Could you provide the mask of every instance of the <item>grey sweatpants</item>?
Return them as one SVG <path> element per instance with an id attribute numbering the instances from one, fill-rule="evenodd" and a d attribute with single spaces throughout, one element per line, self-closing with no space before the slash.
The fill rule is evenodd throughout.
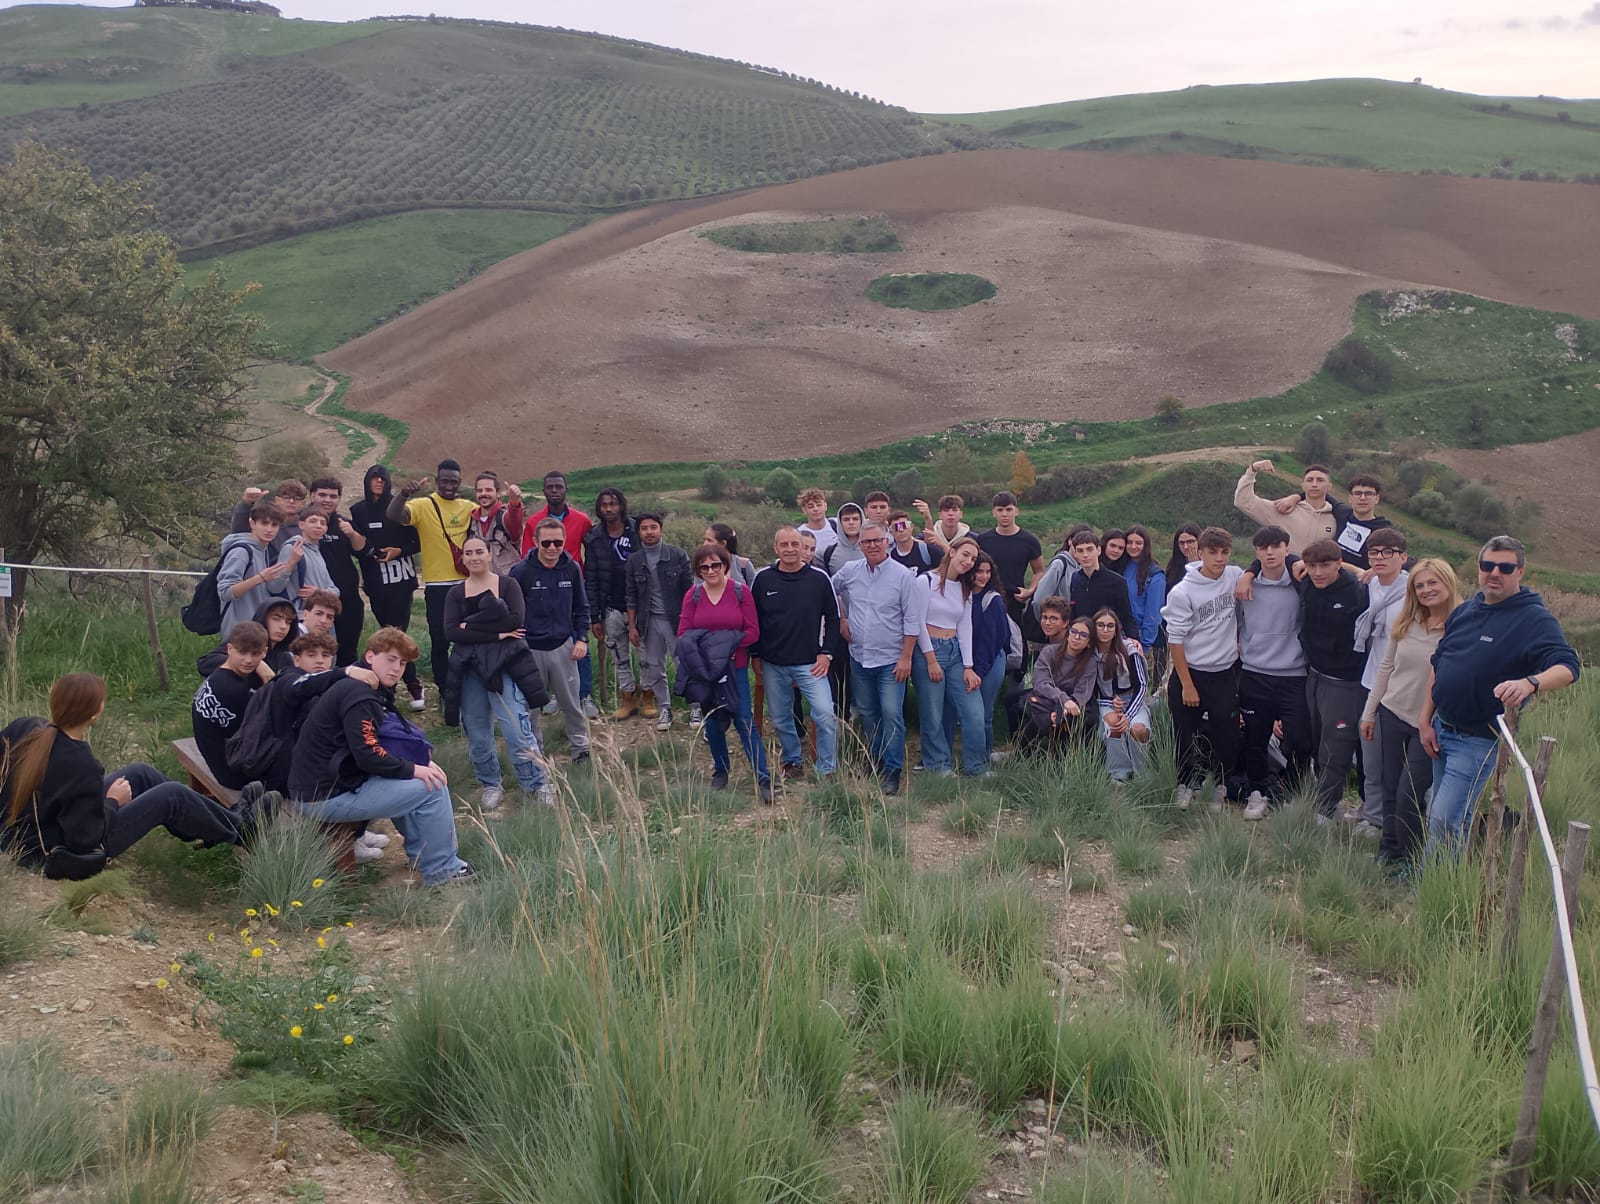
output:
<path id="1" fill-rule="evenodd" d="M 638 681 L 633 668 L 633 651 L 628 635 L 628 620 L 626 610 L 607 609 L 604 618 L 604 643 L 615 664 L 618 692 L 623 693 L 633 693 L 638 687 Z"/>
<path id="2" fill-rule="evenodd" d="M 1345 784 L 1359 739 L 1359 719 L 1365 703 L 1365 691 L 1359 681 L 1343 681 L 1309 670 L 1307 678 L 1307 697 L 1313 735 L 1316 745 L 1317 784 L 1315 802 L 1318 813 L 1331 818 L 1338 814 Z"/>
<path id="3" fill-rule="evenodd" d="M 640 689 L 653 691 L 658 706 L 664 710 L 670 708 L 671 696 L 666 671 L 667 660 L 676 638 L 676 630 L 665 616 L 650 616 L 642 634 L 643 650 L 640 677 Z"/>
<path id="4" fill-rule="evenodd" d="M 566 734 L 571 751 L 575 753 L 589 749 L 590 744 L 587 721 L 580 701 L 577 663 L 572 659 L 573 642 L 570 638 L 558 648 L 549 650 L 532 649 L 532 652 L 547 689 L 558 705 L 564 717 Z"/>
<path id="5" fill-rule="evenodd" d="M 1384 754 L 1383 745 L 1384 741 L 1383 726 L 1375 723 L 1374 740 L 1361 743 L 1363 778 L 1363 800 L 1360 817 L 1382 831 L 1385 812 L 1392 809 L 1392 802 L 1388 799 L 1384 784 L 1383 766 Z"/>

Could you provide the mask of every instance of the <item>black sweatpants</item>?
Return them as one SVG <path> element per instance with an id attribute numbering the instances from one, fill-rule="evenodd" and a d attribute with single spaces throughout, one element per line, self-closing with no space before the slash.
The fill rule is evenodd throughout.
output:
<path id="1" fill-rule="evenodd" d="M 1421 745 L 1418 729 L 1381 704 L 1377 714 L 1382 755 L 1381 775 L 1384 795 L 1384 809 L 1378 856 L 1385 863 L 1402 864 L 1412 861 L 1421 845 L 1425 816 L 1425 796 L 1433 781 L 1433 762 Z"/>
<path id="2" fill-rule="evenodd" d="M 431 670 L 434 682 L 442 697 L 445 691 L 448 674 L 449 644 L 445 629 L 445 602 L 450 590 L 456 583 L 428 584 L 424 586 L 426 620 L 430 639 Z"/>
<path id="3" fill-rule="evenodd" d="M 369 591 L 368 596 L 374 618 L 380 627 L 394 627 L 407 632 L 411 623 L 415 585 L 409 582 L 403 587 L 390 587 Z M 418 676 L 414 661 L 406 665 L 403 678 L 408 687 L 418 685 Z"/>
<path id="4" fill-rule="evenodd" d="M 1316 807 L 1319 814 L 1332 819 L 1339 814 L 1345 786 L 1359 742 L 1359 719 L 1366 702 L 1366 692 L 1359 680 L 1349 681 L 1332 677 L 1310 670 L 1307 679 L 1307 694 L 1312 727 L 1318 741 L 1316 754 L 1317 772 Z"/>
<path id="5" fill-rule="evenodd" d="M 1175 671 L 1170 675 L 1168 687 L 1168 700 L 1173 718 L 1177 748 L 1179 786 L 1197 786 L 1208 772 L 1220 783 L 1225 783 L 1226 775 L 1235 763 L 1238 738 L 1238 685 L 1234 670 L 1230 668 L 1220 671 L 1190 671 L 1199 699 L 1199 706 L 1184 706 L 1181 680 Z"/>
<path id="6" fill-rule="evenodd" d="M 1313 748 L 1305 675 L 1279 676 L 1242 670 L 1239 677 L 1238 704 L 1243 723 L 1244 763 L 1250 790 L 1267 794 L 1270 774 L 1269 747 L 1275 721 L 1283 723 L 1280 750 L 1288 764 L 1285 776 L 1292 782 L 1309 770 Z"/>
<path id="7" fill-rule="evenodd" d="M 184 841 L 201 841 L 208 845 L 232 845 L 239 841 L 239 829 L 235 814 L 211 799 L 167 778 L 149 764 L 133 763 L 104 776 L 104 785 L 107 790 L 118 777 L 127 778 L 133 796 L 128 804 L 110 808 L 106 845 L 107 857 L 117 857 L 157 827 L 165 827 L 174 837 Z"/>
<path id="8" fill-rule="evenodd" d="M 356 663 L 361 657 L 361 636 L 365 620 L 365 607 L 358 591 L 353 589 L 340 594 L 341 608 L 333 626 L 338 645 L 337 664 L 342 667 Z"/>

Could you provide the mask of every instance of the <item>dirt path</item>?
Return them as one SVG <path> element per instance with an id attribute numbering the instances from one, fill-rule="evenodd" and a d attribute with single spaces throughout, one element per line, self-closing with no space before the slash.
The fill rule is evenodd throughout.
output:
<path id="1" fill-rule="evenodd" d="M 322 406 L 333 394 L 337 387 L 337 379 L 326 373 L 318 372 L 323 382 L 322 391 L 318 397 L 306 406 L 305 413 L 326 423 L 338 434 L 336 423 L 343 423 L 364 433 L 374 441 L 374 446 L 368 454 L 370 464 L 387 464 L 392 450 L 388 437 L 376 429 L 343 415 L 336 418 L 323 416 L 320 411 Z M 340 434 L 340 443 L 348 447 L 347 441 Z M 359 463 L 353 466 L 365 469 L 368 465 Z"/>

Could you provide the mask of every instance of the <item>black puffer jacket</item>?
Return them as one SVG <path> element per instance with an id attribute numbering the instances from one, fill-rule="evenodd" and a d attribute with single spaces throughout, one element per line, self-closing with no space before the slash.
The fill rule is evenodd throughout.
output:
<path id="1" fill-rule="evenodd" d="M 613 537 L 608 534 L 603 520 L 597 520 L 596 524 L 584 538 L 583 573 L 593 623 L 603 622 L 606 610 L 626 610 L 627 596 L 625 572 L 626 562 L 618 559 L 618 554 L 613 548 Z M 640 549 L 636 524 L 630 516 L 624 522 L 623 538 L 627 539 L 633 553 Z"/>
<path id="2" fill-rule="evenodd" d="M 495 594 L 478 593 L 476 614 L 466 615 L 465 584 L 454 585 L 447 596 L 445 606 L 445 629 L 451 641 L 449 667 L 444 693 L 444 722 L 449 726 L 460 726 L 461 683 L 468 671 L 476 674 L 494 694 L 503 691 L 503 674 L 508 674 L 523 694 L 529 708 L 542 708 L 550 698 L 531 650 L 523 639 L 502 639 L 499 634 L 522 628 L 524 616 L 523 597 L 519 585 L 509 577 L 499 577 Z"/>
<path id="3" fill-rule="evenodd" d="M 676 641 L 674 653 L 678 666 L 676 693 L 692 704 L 699 704 L 707 713 L 723 707 L 731 714 L 738 706 L 738 694 L 731 675 L 742 670 L 734 669 L 733 660 L 743 638 L 743 631 L 694 629 L 687 632 Z"/>

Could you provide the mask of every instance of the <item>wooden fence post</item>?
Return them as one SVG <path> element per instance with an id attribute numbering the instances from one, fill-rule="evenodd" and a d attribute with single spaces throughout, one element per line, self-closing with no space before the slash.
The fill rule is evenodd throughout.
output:
<path id="1" fill-rule="evenodd" d="M 1501 974 L 1508 973 L 1515 956 L 1519 938 L 1520 914 L 1523 901 L 1527 851 L 1533 826 L 1532 804 L 1530 799 L 1529 811 L 1516 831 L 1508 865 L 1500 953 Z M 1539 742 L 1533 772 L 1535 789 L 1542 800 L 1556 743 L 1553 736 L 1541 736 Z"/>
<path id="2" fill-rule="evenodd" d="M 1490 803 L 1484 838 L 1483 879 L 1476 924 L 1479 941 L 1486 940 L 1499 897 L 1500 884 L 1499 877 L 1502 854 L 1502 839 L 1506 792 L 1506 779 L 1511 760 L 1511 750 L 1507 741 L 1503 739 L 1497 742 L 1497 758 L 1491 786 Z M 1518 731 L 1518 716 L 1516 711 L 1507 711 L 1503 718 L 1513 740 Z"/>
<path id="3" fill-rule="evenodd" d="M 141 589 L 149 639 L 155 663 L 160 689 L 165 693 L 171 688 L 168 670 L 160 640 L 156 616 L 151 571 L 151 557 L 145 553 L 141 558 Z"/>
<path id="4" fill-rule="evenodd" d="M 1527 1047 L 1528 1061 L 1505 1181 L 1508 1192 L 1517 1197 L 1526 1195 L 1554 1037 L 1561 1010 L 1565 981 L 1565 965 L 1562 953 L 1562 935 L 1558 924 L 1553 940 L 1551 956 L 1542 982 L 1531 1036 Z M 1589 825 L 1571 821 L 1561 863 L 1562 887 L 1569 916 L 1575 907 L 1590 831 Z"/>

